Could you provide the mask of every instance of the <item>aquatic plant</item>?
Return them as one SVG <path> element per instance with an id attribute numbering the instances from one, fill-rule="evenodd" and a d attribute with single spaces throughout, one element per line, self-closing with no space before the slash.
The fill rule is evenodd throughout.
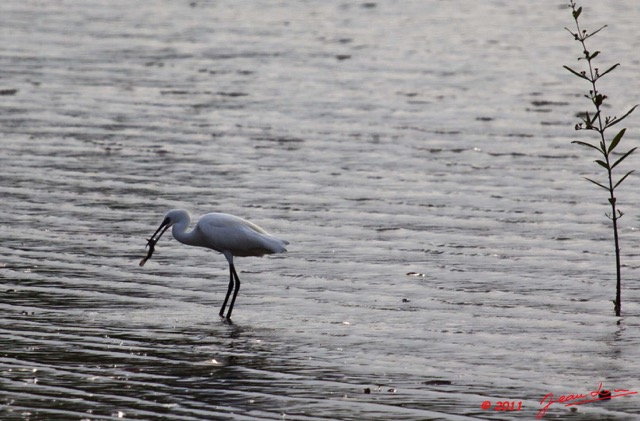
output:
<path id="1" fill-rule="evenodd" d="M 611 207 L 611 213 L 606 215 L 612 222 L 617 281 L 616 286 L 616 297 L 613 302 L 616 316 L 621 316 L 621 264 L 618 227 L 618 220 L 623 216 L 623 212 L 618 209 L 615 190 L 634 170 L 629 171 L 619 178 L 614 175 L 614 169 L 636 150 L 635 146 L 625 152 L 616 151 L 627 129 L 622 127 L 609 141 L 605 135 L 608 129 L 620 123 L 633 112 L 638 105 L 634 106 L 620 117 L 614 116 L 604 116 L 602 112 L 603 104 L 609 98 L 598 90 L 597 83 L 601 78 L 610 73 L 621 64 L 617 63 L 602 72 L 595 66 L 594 59 L 599 56 L 600 51 L 590 52 L 585 43 L 608 25 L 605 25 L 592 32 L 580 28 L 579 19 L 582 12 L 582 7 L 578 7 L 574 1 L 570 0 L 569 6 L 572 10 L 572 15 L 575 22 L 576 31 L 565 28 L 582 46 L 582 55 L 577 59 L 586 61 L 585 70 L 577 71 L 567 66 L 562 66 L 577 77 L 586 81 L 591 85 L 589 93 L 584 96 L 593 104 L 593 112 L 587 111 L 580 115 L 581 122 L 575 125 L 575 130 L 584 130 L 596 132 L 597 142 L 591 143 L 578 140 L 571 142 L 597 152 L 601 158 L 593 161 L 606 171 L 607 180 L 603 183 L 584 177 L 590 182 L 608 192 L 608 201 Z"/>

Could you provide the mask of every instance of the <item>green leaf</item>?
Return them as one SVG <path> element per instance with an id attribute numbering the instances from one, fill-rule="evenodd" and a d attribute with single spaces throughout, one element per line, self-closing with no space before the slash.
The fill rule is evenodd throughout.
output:
<path id="1" fill-rule="evenodd" d="M 597 163 L 601 166 L 608 170 L 609 170 L 609 165 L 605 162 L 601 160 L 595 160 L 596 164 Z"/>
<path id="2" fill-rule="evenodd" d="M 603 73 L 598 76 L 598 78 L 600 78 L 602 77 L 613 70 L 621 64 L 619 62 L 611 67 Z"/>
<path id="3" fill-rule="evenodd" d="M 605 150 L 606 152 L 606 146 L 604 140 L 601 140 L 600 143 L 600 150 L 602 151 L 603 155 L 606 155 Z"/>
<path id="4" fill-rule="evenodd" d="M 579 36 L 578 33 L 575 33 L 568 28 L 566 26 L 564 29 L 569 32 L 573 36 L 575 40 L 579 40 Z"/>
<path id="5" fill-rule="evenodd" d="M 622 162 L 625 158 L 633 153 L 637 148 L 638 147 L 635 147 L 633 148 L 627 152 L 614 163 L 611 167 L 611 169 L 615 168 L 618 164 Z"/>
<path id="6" fill-rule="evenodd" d="M 609 25 L 604 25 L 597 30 L 589 34 L 587 38 L 593 36 L 608 26 Z"/>
<path id="7" fill-rule="evenodd" d="M 581 74 L 576 71 L 565 65 L 563 65 L 563 67 L 575 75 L 588 81 L 590 81 L 590 79 L 585 75 Z"/>
<path id="8" fill-rule="evenodd" d="M 591 179 L 585 177 L 586 180 L 591 182 L 596 185 L 608 191 L 609 191 L 609 188 Z"/>
<path id="9" fill-rule="evenodd" d="M 639 104 L 637 104 L 631 108 L 626 114 L 619 118 L 613 118 L 606 126 L 607 128 L 612 126 L 620 122 L 633 112 Z"/>
<path id="10" fill-rule="evenodd" d="M 628 176 L 634 172 L 635 172 L 635 170 L 631 170 L 626 174 L 615 184 L 614 189 L 618 187 Z"/>
<path id="11" fill-rule="evenodd" d="M 582 7 L 580 7 L 576 10 L 574 10 L 572 14 L 574 19 L 577 20 L 580 15 L 582 11 Z"/>
<path id="12" fill-rule="evenodd" d="M 596 146 L 586 142 L 578 141 L 572 141 L 571 143 L 580 145 L 581 146 L 592 148 L 604 154 L 605 153 Z"/>
<path id="13" fill-rule="evenodd" d="M 608 149 L 608 153 L 611 153 L 619 143 L 623 136 L 624 136 L 626 129 L 627 128 L 624 128 L 614 137 Z"/>
<path id="14" fill-rule="evenodd" d="M 596 51 L 596 52 L 592 54 L 589 58 L 589 60 L 591 60 L 595 58 L 595 57 L 599 55 L 600 51 Z"/>

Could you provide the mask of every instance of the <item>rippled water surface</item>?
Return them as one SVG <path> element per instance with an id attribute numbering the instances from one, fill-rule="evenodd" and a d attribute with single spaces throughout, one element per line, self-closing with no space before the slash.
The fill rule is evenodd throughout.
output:
<path id="1" fill-rule="evenodd" d="M 619 192 L 624 271 L 623 318 L 613 317 L 614 267 L 605 195 L 581 178 L 602 176 L 588 152 L 570 144 L 577 112 L 586 108 L 583 85 L 560 66 L 576 63 L 580 50 L 563 27 L 572 23 L 563 0 L 526 3 L 502 1 L 186 1 L 3 0 L 0 6 L 0 383 L 0 418 L 8 420 L 170 419 L 175 420 L 413 420 L 534 419 L 544 395 L 586 394 L 598 388 L 640 390 L 639 188 L 637 175 L 628 179 Z M 214 210 L 243 216 L 290 242 L 288 254 L 236 260 L 242 286 L 230 325 L 216 316 L 227 288 L 228 267 L 223 255 L 182 245 L 166 233 L 146 267 L 138 267 L 147 239 L 170 208 L 188 208 L 194 217 Z M 584 3 L 586 27 L 610 26 L 595 39 L 604 64 L 623 63 L 602 87 L 611 98 L 613 116 L 640 101 L 638 7 L 634 0 Z M 640 410 L 640 395 L 570 407 L 552 403 L 545 419 L 632 420 Z M 627 148 L 638 145 L 638 115 L 628 118 Z M 496 411 L 497 402 L 514 402 L 514 411 Z M 633 156 L 625 164 L 628 172 L 638 161 Z"/>

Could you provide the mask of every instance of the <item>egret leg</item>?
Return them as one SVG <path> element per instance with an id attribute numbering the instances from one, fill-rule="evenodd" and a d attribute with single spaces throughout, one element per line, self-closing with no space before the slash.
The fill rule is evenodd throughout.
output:
<path id="1" fill-rule="evenodd" d="M 226 318 L 229 322 L 231 320 L 230 318 L 235 302 L 237 296 L 240 288 L 240 281 L 234 266 L 232 263 L 230 266 L 230 270 L 235 278 L 235 288 L 233 296 L 230 303 Z"/>
<path id="2" fill-rule="evenodd" d="M 234 287 L 234 275 L 233 277 L 234 272 L 233 265 L 230 265 L 230 280 L 227 293 L 222 306 L 220 310 L 219 316 L 224 319 L 224 311 L 232 291 Z"/>

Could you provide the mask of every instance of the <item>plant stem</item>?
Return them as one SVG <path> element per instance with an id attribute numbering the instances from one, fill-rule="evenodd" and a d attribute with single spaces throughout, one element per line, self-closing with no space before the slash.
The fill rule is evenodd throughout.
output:
<path id="1" fill-rule="evenodd" d="M 601 105 L 607 97 L 598 92 L 596 82 L 599 78 L 614 69 L 617 65 L 612 67 L 601 75 L 592 65 L 592 59 L 598 55 L 599 51 L 590 54 L 585 43 L 586 39 L 600 31 L 603 27 L 590 34 L 585 30 L 581 30 L 578 19 L 583 8 L 576 9 L 575 1 L 571 0 L 570 4 L 577 29 L 576 33 L 569 31 L 582 46 L 584 57 L 588 64 L 588 77 L 585 71 L 579 73 L 565 66 L 569 70 L 577 76 L 589 81 L 592 89 L 587 96 L 592 102 L 596 110 L 596 115 L 592 118 L 587 114 L 583 120 L 586 126 L 580 124 L 576 125 L 576 130 L 592 130 L 599 133 L 600 143 L 598 147 L 582 142 L 574 142 L 597 150 L 602 154 L 604 161 L 597 160 L 596 162 L 607 169 L 608 186 L 599 183 L 589 179 L 588 180 L 609 191 L 609 201 L 612 211 L 609 217 L 612 222 L 616 262 L 616 298 L 614 302 L 615 315 L 619 318 L 621 314 L 621 263 L 618 228 L 618 219 L 624 214 L 617 210 L 616 198 L 614 193 L 615 189 L 630 173 L 624 176 L 618 183 L 614 185 L 612 170 L 625 156 L 612 164 L 609 156 L 624 134 L 625 128 L 608 145 L 605 136 L 605 130 L 616 122 L 608 116 L 603 123 L 601 112 Z M 630 154 L 636 149 L 634 148 L 626 154 Z M 634 107 L 627 114 L 631 113 L 635 108 Z"/>

